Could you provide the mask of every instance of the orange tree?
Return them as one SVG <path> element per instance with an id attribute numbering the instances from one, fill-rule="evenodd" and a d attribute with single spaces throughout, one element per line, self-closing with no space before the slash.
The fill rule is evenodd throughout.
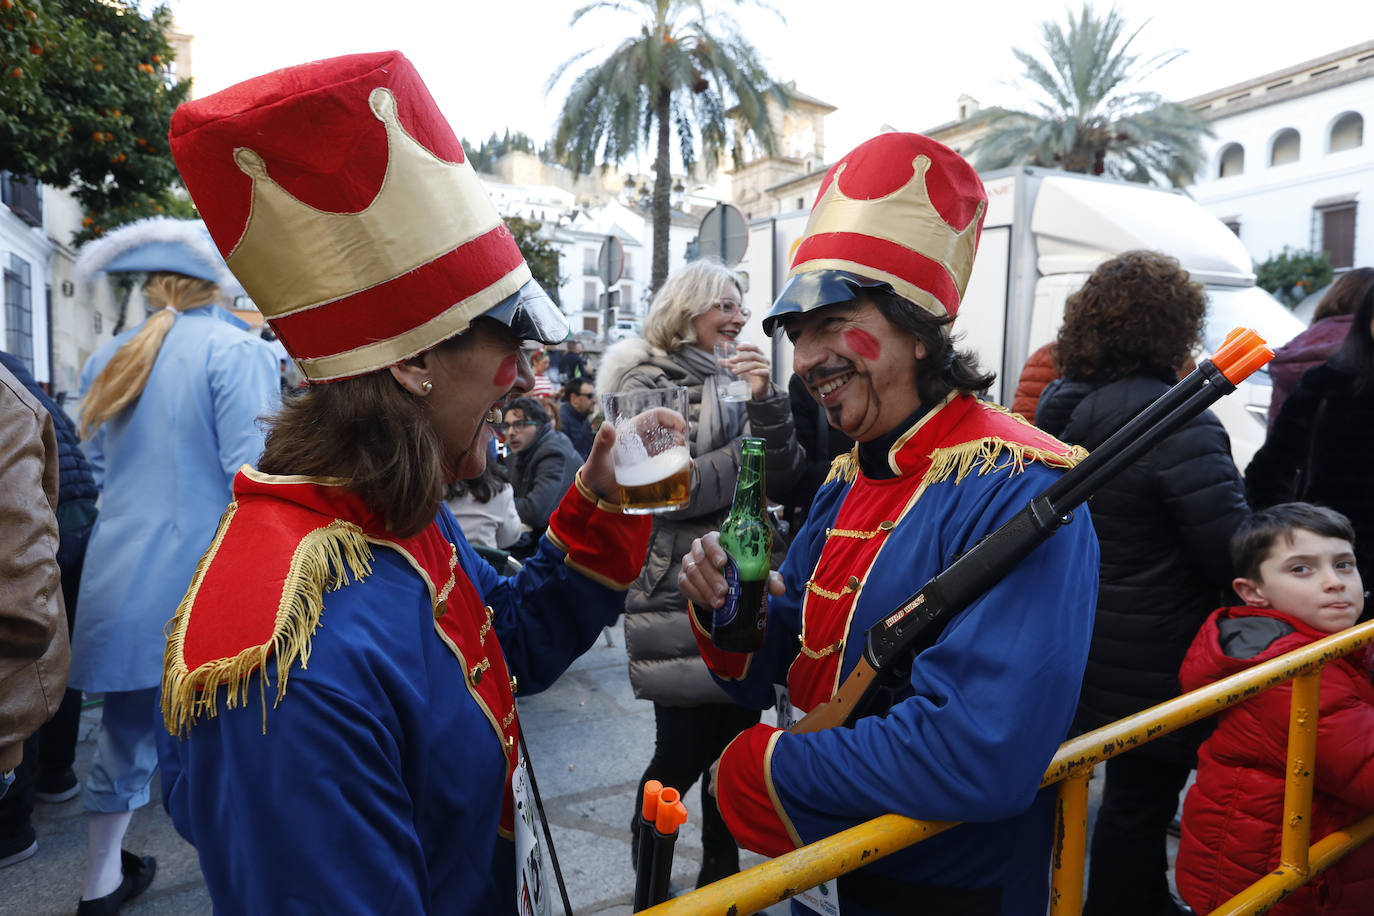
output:
<path id="1" fill-rule="evenodd" d="M 132 0 L 0 0 L 0 169 L 56 187 L 70 188 L 86 214 L 84 226 L 73 241 L 81 242 L 119 224 L 156 213 L 191 215 L 190 203 L 177 190 L 179 177 L 166 143 L 171 113 L 189 92 L 189 82 L 174 80 L 170 70 L 172 51 L 165 34 L 172 16 L 167 7 L 161 5 L 144 16 Z"/>

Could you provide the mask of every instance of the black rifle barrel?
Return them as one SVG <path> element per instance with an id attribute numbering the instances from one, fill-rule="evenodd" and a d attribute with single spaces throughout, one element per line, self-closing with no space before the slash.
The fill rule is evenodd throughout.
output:
<path id="1" fill-rule="evenodd" d="M 1209 359 L 1108 438 L 1077 466 L 1068 470 L 1022 510 L 940 572 L 890 614 L 874 624 L 866 633 L 865 657 L 880 674 L 916 647 L 918 639 L 934 624 L 948 620 L 999 581 L 1070 519 L 1072 510 L 1089 498 L 1106 482 L 1171 433 L 1237 387 Z M 866 712 L 864 705 L 883 685 L 879 676 L 850 715 L 849 723 Z"/>

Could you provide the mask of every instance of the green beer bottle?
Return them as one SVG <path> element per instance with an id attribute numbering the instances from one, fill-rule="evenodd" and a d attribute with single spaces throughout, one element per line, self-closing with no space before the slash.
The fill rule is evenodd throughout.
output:
<path id="1" fill-rule="evenodd" d="M 710 640 L 719 648 L 739 652 L 753 652 L 761 648 L 764 642 L 773 531 L 765 511 L 764 439 L 744 437 L 739 477 L 732 507 L 721 529 L 719 543 L 728 555 L 724 571 L 727 584 L 727 592 L 723 605 L 713 612 Z"/>

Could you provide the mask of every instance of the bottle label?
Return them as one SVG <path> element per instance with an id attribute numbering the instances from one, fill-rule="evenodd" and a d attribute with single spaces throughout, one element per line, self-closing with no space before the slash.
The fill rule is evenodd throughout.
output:
<path id="1" fill-rule="evenodd" d="M 728 625 L 738 616 L 739 609 L 740 591 L 739 568 L 733 557 L 727 554 L 725 566 L 723 572 L 727 587 L 727 591 L 723 604 L 713 611 L 713 628 L 718 629 Z"/>
<path id="2" fill-rule="evenodd" d="M 723 572 L 726 581 L 727 591 L 723 604 L 713 612 L 713 629 L 719 629 L 732 623 L 740 613 L 742 606 L 746 612 L 752 609 L 747 606 L 750 601 L 758 601 L 757 629 L 763 630 L 766 625 L 768 594 L 765 578 L 762 589 L 756 581 L 740 581 L 739 567 L 733 557 L 728 554 Z"/>

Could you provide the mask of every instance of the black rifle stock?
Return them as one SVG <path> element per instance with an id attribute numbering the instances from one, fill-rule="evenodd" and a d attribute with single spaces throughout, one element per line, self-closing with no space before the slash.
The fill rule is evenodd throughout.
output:
<path id="1" fill-rule="evenodd" d="M 816 707 L 790 729 L 794 733 L 807 733 L 841 725 L 852 725 L 856 719 L 879 710 L 886 710 L 909 683 L 910 668 L 916 654 L 933 643 L 946 623 L 1010 572 L 1037 547 L 1072 519 L 1072 512 L 1103 485 L 1157 443 L 1236 388 L 1236 384 L 1273 357 L 1255 333 L 1236 330 L 1212 360 L 1203 361 L 1198 368 L 1153 402 L 1005 523 L 977 543 L 866 632 L 864 653 L 833 699 Z"/>

